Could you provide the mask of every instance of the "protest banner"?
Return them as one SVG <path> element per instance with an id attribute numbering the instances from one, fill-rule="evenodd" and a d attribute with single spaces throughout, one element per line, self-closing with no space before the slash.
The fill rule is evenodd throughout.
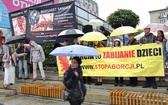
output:
<path id="1" fill-rule="evenodd" d="M 81 57 L 82 61 L 82 65 L 81 66 L 83 70 L 83 75 L 86 76 L 103 76 L 114 77 L 118 76 L 127 77 L 136 77 L 159 76 L 164 76 L 164 67 L 163 56 L 162 45 L 160 44 L 145 44 L 141 46 L 140 45 L 128 46 L 118 47 L 112 48 L 108 47 L 102 48 L 98 48 L 97 50 L 101 55 L 97 57 Z M 69 57 L 63 57 L 59 56 L 58 58 L 57 56 L 57 63 L 59 71 L 59 75 L 62 76 L 64 72 L 68 69 L 70 62 Z"/>

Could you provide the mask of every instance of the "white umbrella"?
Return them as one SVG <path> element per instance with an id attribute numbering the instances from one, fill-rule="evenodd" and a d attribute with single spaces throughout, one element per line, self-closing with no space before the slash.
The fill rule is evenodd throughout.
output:
<path id="1" fill-rule="evenodd" d="M 71 46 L 67 46 L 59 47 L 53 50 L 50 54 L 50 55 L 57 56 L 99 56 L 100 55 L 94 48 L 80 45 L 69 45 Z"/>
<path id="2" fill-rule="evenodd" d="M 89 25 L 98 26 L 102 26 L 103 25 L 103 21 L 102 21 L 98 19 L 92 19 L 94 20 L 90 20 L 88 24 Z"/>
<path id="3" fill-rule="evenodd" d="M 85 34 L 81 31 L 77 29 L 68 29 L 63 31 L 57 36 L 59 37 L 72 38 L 74 38 L 79 37 L 84 35 Z"/>
<path id="4" fill-rule="evenodd" d="M 157 32 L 158 30 L 162 30 L 164 32 L 168 32 L 168 26 L 164 25 L 166 24 L 156 23 L 152 23 L 148 24 L 145 28 L 150 28 L 151 32 Z"/>

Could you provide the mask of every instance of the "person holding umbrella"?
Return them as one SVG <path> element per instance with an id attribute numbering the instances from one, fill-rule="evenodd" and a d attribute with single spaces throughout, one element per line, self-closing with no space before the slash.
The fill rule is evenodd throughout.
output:
<path id="1" fill-rule="evenodd" d="M 140 45 L 144 44 L 155 43 L 156 43 L 156 36 L 155 36 L 151 33 L 150 32 L 150 27 L 145 27 L 144 30 L 145 35 L 140 39 Z M 157 85 L 156 82 L 155 77 L 146 77 L 146 81 L 143 87 L 141 88 L 146 88 L 152 86 L 153 86 L 153 89 L 157 89 Z"/>
<path id="2" fill-rule="evenodd" d="M 95 48 L 105 47 L 101 44 L 101 42 L 100 41 L 94 41 L 93 46 Z M 96 85 L 99 86 L 97 85 L 102 85 L 102 77 L 97 77 L 97 83 L 94 84 Z"/>
<path id="3" fill-rule="evenodd" d="M 107 40 L 103 40 L 102 43 L 105 43 L 104 46 L 109 46 L 110 42 L 110 32 L 109 32 L 102 26 L 100 26 L 100 32 L 106 36 L 107 38 Z"/>
<path id="4" fill-rule="evenodd" d="M 73 43 L 73 44 L 78 45 L 79 45 L 78 40 L 78 38 L 74 38 Z"/>
<path id="5" fill-rule="evenodd" d="M 119 77 L 115 77 L 115 82 L 114 86 L 119 86 L 117 85 L 123 86 L 123 76 L 122 78 L 121 76 L 119 81 Z M 121 47 L 121 43 L 120 39 L 115 39 L 114 42 L 114 47 Z"/>
<path id="6" fill-rule="evenodd" d="M 133 33 L 129 33 L 131 34 L 128 34 L 129 40 L 126 44 L 126 46 L 135 45 L 139 44 L 139 42 L 134 38 L 134 34 Z M 128 84 L 126 85 L 128 86 L 132 86 L 133 87 L 137 86 L 137 80 L 138 82 L 137 77 L 130 77 L 130 80 Z"/>
<path id="7" fill-rule="evenodd" d="M 82 76 L 82 70 L 81 66 L 80 66 L 82 62 L 81 59 L 82 58 L 77 57 L 73 57 L 71 60 L 71 64 L 67 71 L 64 74 L 63 82 L 66 88 L 66 90 L 69 90 L 70 92 L 71 98 L 69 100 L 70 105 L 80 105 L 84 102 L 84 98 L 86 94 L 86 88 L 83 81 Z"/>
<path id="8" fill-rule="evenodd" d="M 89 76 L 85 76 L 84 78 L 83 76 L 84 84 L 89 83 L 87 84 L 91 85 L 91 77 Z M 82 41 L 82 45 L 84 46 L 88 46 L 88 42 L 86 41 Z"/>
<path id="9" fill-rule="evenodd" d="M 23 75 L 22 71 L 23 71 L 22 69 L 24 69 L 24 73 L 25 74 L 24 77 L 25 75 L 24 79 L 28 79 L 28 69 L 27 64 L 28 58 L 27 60 L 28 56 L 24 56 L 17 58 L 20 60 L 18 60 L 19 74 L 19 79 L 22 79 L 22 75 Z M 18 45 L 17 49 L 16 50 L 17 55 L 18 54 L 23 53 L 28 53 L 26 54 L 30 53 L 29 49 L 24 45 L 25 41 L 21 41 Z"/>
<path id="10" fill-rule="evenodd" d="M 82 74 L 83 74 L 81 66 L 80 66 L 82 62 L 80 57 L 87 56 L 100 56 L 100 55 L 94 48 L 80 45 L 68 45 L 70 46 L 59 47 L 55 49 L 51 52 L 50 51 L 50 55 L 57 56 L 67 56 L 71 57 L 71 63 L 69 67 L 69 60 L 68 63 L 68 70 L 63 67 L 64 68 L 63 71 L 65 71 L 64 75 L 63 82 L 66 88 L 66 89 L 63 94 L 63 96 L 64 100 L 68 100 L 70 104 L 71 105 L 81 105 L 83 103 L 85 95 L 86 95 L 86 88 L 84 84 Z M 63 61 L 64 63 L 64 60 Z"/>

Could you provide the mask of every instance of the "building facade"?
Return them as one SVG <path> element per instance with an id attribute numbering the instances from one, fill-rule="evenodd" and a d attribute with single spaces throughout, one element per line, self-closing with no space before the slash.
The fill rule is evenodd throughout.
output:
<path id="1" fill-rule="evenodd" d="M 149 11 L 150 17 L 150 23 L 158 23 L 165 24 L 168 20 L 168 7 L 164 8 L 166 9 L 161 9 L 157 10 Z"/>
<path id="2" fill-rule="evenodd" d="M 74 0 L 76 1 L 76 5 L 77 5 L 82 8 L 95 15 L 98 16 L 98 5 L 95 1 L 91 0 Z M 75 1 L 73 0 L 60 0 L 57 2 L 61 3 L 71 1 Z"/>
<path id="3" fill-rule="evenodd" d="M 76 13 L 76 17 L 78 25 L 78 29 L 82 30 L 83 28 L 83 26 L 87 25 L 90 20 L 94 19 L 98 19 L 103 21 L 104 23 L 104 25 L 103 25 L 107 30 L 111 32 L 113 30 L 111 26 L 109 25 L 108 24 L 106 21 L 98 17 L 99 15 L 98 8 L 98 4 L 93 0 L 75 0 L 75 6 L 76 4 L 75 9 Z M 74 1 L 74 0 L 60 0 L 57 2 L 61 3 L 70 1 Z M 93 30 L 97 30 L 98 27 L 93 26 Z"/>

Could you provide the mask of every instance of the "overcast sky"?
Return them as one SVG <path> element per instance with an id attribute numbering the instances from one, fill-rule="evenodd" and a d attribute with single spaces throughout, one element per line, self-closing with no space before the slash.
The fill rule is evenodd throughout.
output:
<path id="1" fill-rule="evenodd" d="M 168 0 L 94 0 L 98 3 L 99 9 L 99 17 L 105 20 L 106 20 L 107 15 L 108 16 L 119 8 L 124 9 L 130 9 L 134 11 L 132 12 L 134 12 L 140 16 L 140 23 L 138 27 L 136 28 L 141 28 L 145 27 L 149 22 L 150 24 L 150 18 L 149 11 L 154 10 L 166 8 L 166 5 L 168 5 Z"/>

